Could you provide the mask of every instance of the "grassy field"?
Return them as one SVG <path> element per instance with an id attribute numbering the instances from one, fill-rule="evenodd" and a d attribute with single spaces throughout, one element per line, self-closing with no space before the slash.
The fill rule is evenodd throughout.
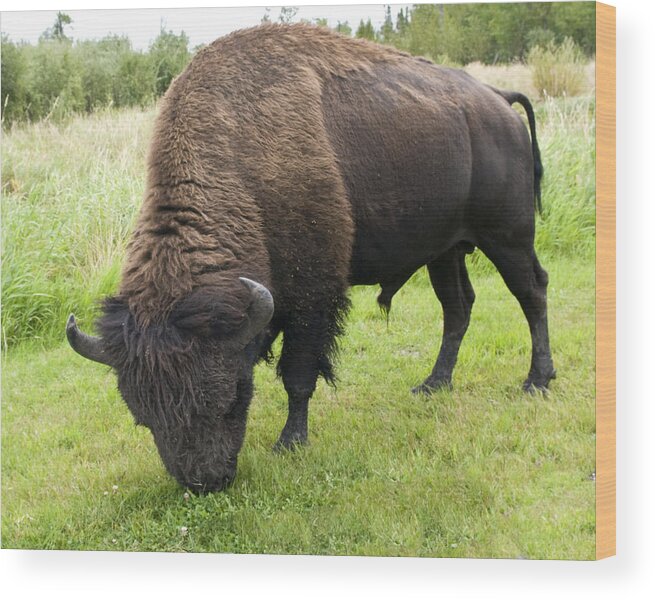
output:
<path id="1" fill-rule="evenodd" d="M 544 214 L 538 223 L 537 245 L 541 260 L 550 275 L 549 302 L 553 354 L 558 375 L 548 396 L 522 394 L 519 387 L 529 367 L 529 332 L 519 307 L 489 263 L 478 253 L 469 258 L 477 299 L 469 332 L 463 344 L 452 391 L 414 398 L 408 391 L 429 372 L 438 348 L 442 316 L 424 272 L 417 273 L 396 298 L 388 326 L 375 304 L 375 288 L 356 288 L 341 355 L 337 391 L 321 382 L 310 407 L 310 445 L 298 453 L 275 455 L 270 450 L 285 420 L 286 398 L 272 368 L 262 364 L 256 371 L 257 387 L 235 484 L 225 493 L 191 498 L 166 474 L 148 431 L 134 426 L 109 370 L 75 355 L 62 340 L 66 315 L 74 309 L 88 327 L 98 298 L 116 289 L 123 248 L 143 189 L 145 148 L 155 111 L 107 112 L 57 125 L 44 123 L 8 132 L 3 136 L 2 403 L 2 546 L 24 548 L 551 558 L 591 559 L 594 554 L 595 347 L 594 342 L 594 100 L 589 96 L 540 102 L 536 107 L 540 145 L 547 172 L 544 188 Z"/>
<path id="2" fill-rule="evenodd" d="M 442 392 L 428 398 L 414 397 L 408 390 L 428 372 L 437 349 L 437 305 L 424 274 L 400 291 L 388 326 L 375 305 L 375 289 L 357 288 L 342 355 L 338 391 L 321 384 L 310 406 L 310 447 L 295 454 L 275 455 L 270 450 L 285 420 L 286 398 L 270 367 L 257 367 L 257 387 L 236 482 L 226 493 L 188 499 L 164 470 L 148 431 L 135 427 L 107 369 L 80 358 L 64 345 L 42 352 L 25 346 L 14 351 L 3 367 L 2 526 L 3 547 L 238 552 L 556 558 L 592 558 L 594 551 L 594 294 L 594 270 L 586 260 L 550 261 L 553 352 L 559 374 L 548 397 L 526 395 L 519 390 L 529 362 L 529 336 L 518 306 L 495 274 L 473 277 L 478 297 L 469 334 L 463 344 L 453 392 Z"/>

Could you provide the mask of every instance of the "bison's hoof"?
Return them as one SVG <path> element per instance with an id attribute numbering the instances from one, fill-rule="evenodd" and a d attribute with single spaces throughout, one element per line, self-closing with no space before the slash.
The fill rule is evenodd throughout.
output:
<path id="1" fill-rule="evenodd" d="M 550 380 L 555 379 L 556 377 L 556 372 L 552 370 L 552 373 L 548 376 L 534 377 L 536 376 L 529 376 L 523 384 L 523 391 L 531 394 L 535 394 L 539 392 L 546 394 L 548 393 L 548 387 Z"/>
<path id="2" fill-rule="evenodd" d="M 548 384 L 540 384 L 536 382 L 530 380 L 526 380 L 523 384 L 522 388 L 524 392 L 532 395 L 536 395 L 537 393 L 548 394 Z"/>
<path id="3" fill-rule="evenodd" d="M 434 381 L 428 379 L 420 385 L 415 387 L 411 390 L 413 394 L 417 395 L 421 394 L 425 395 L 429 395 L 436 391 L 441 390 L 452 390 L 452 384 L 450 380 L 432 380 Z"/>
<path id="4" fill-rule="evenodd" d="M 295 435 L 283 436 L 280 437 L 273 447 L 273 451 L 277 453 L 288 451 L 294 451 L 307 444 L 307 437 L 300 434 L 293 434 Z"/>

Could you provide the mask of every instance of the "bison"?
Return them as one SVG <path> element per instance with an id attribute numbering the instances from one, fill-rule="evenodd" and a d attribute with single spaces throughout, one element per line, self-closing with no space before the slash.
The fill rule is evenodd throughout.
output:
<path id="1" fill-rule="evenodd" d="M 465 255 L 477 247 L 492 261 L 521 305 L 532 335 L 532 360 L 524 389 L 545 389 L 554 374 L 547 328 L 547 277 L 534 252 L 535 213 L 540 201 L 541 164 L 532 107 L 525 95 L 488 88 L 465 73 L 373 43 L 346 38 L 323 28 L 301 25 L 265 25 L 232 33 L 201 50 L 169 88 L 160 105 L 149 153 L 146 193 L 127 252 L 118 294 L 105 300 L 96 338 L 80 331 L 72 314 L 67 325 L 67 339 L 78 354 L 114 368 L 120 392 L 136 421 L 150 429 L 164 464 L 181 485 L 200 493 L 221 490 L 234 479 L 253 389 L 253 367 L 261 358 L 270 358 L 271 343 L 282 333 L 283 344 L 277 368 L 288 396 L 288 417 L 276 447 L 289 448 L 307 441 L 308 404 L 319 375 L 334 382 L 333 358 L 349 304 L 349 286 L 380 284 L 379 304 L 388 311 L 394 295 L 418 268 L 426 265 L 444 316 L 442 344 L 432 373 L 413 391 L 426 393 L 449 384 L 475 297 L 466 269 Z M 527 113 L 529 132 L 511 103 L 519 102 Z"/>

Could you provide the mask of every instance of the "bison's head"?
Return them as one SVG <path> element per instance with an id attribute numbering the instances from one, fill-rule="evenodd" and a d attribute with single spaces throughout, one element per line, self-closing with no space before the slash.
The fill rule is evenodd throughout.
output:
<path id="1" fill-rule="evenodd" d="M 265 286 L 241 277 L 230 290 L 213 287 L 199 288 L 177 304 L 164 322 L 140 327 L 124 301 L 119 298 L 106 300 L 104 314 L 97 324 L 102 336 L 92 337 L 79 330 L 72 314 L 67 325 L 67 337 L 72 348 L 86 358 L 109 365 L 116 371 L 119 389 L 136 422 L 150 428 L 165 466 L 181 485 L 199 492 L 219 491 L 235 477 L 237 458 L 244 437 L 248 408 L 252 395 L 253 368 L 259 353 L 259 340 L 273 313 L 273 298 Z"/>

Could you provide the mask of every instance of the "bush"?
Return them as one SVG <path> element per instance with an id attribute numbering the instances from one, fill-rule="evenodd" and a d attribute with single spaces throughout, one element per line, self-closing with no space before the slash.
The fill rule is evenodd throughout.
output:
<path id="1" fill-rule="evenodd" d="M 144 107 L 152 103 L 157 96 L 155 74 L 148 55 L 143 53 L 131 52 L 122 53 L 118 62 L 117 76 L 114 82 L 114 105 L 127 107 L 136 106 Z"/>
<path id="2" fill-rule="evenodd" d="M 4 33 L 1 38 L 1 71 L 0 80 L 2 84 L 1 91 L 1 100 L 2 122 L 9 122 L 23 118 L 25 114 L 27 82 L 26 83 L 27 67 L 23 52 L 20 47 L 10 41 Z"/>
<path id="3" fill-rule="evenodd" d="M 147 106 L 166 91 L 172 80 L 185 68 L 192 56 L 188 48 L 187 35 L 162 30 L 147 52 L 135 51 L 127 37 L 110 35 L 100 40 L 75 42 L 64 36 L 43 35 L 36 45 L 14 43 L 2 34 L 2 124 L 7 127 L 16 122 L 35 122 L 46 118 L 55 123 L 74 113 L 91 112 L 109 107 Z"/>
<path id="4" fill-rule="evenodd" d="M 558 45 L 551 41 L 544 47 L 535 45 L 528 54 L 527 61 L 531 69 L 534 87 L 539 91 L 540 95 L 548 97 L 573 96 L 579 95 L 585 89 L 585 62 L 583 54 L 571 38 L 565 38 L 562 44 Z"/>
<path id="5" fill-rule="evenodd" d="M 540 27 L 529 30 L 526 36 L 526 42 L 528 50 L 536 46 L 546 47 L 556 41 L 556 34 L 551 30 Z"/>
<path id="6" fill-rule="evenodd" d="M 45 118 L 57 120 L 84 109 L 85 103 L 79 58 L 70 41 L 49 39 L 42 38 L 36 47 L 24 46 L 28 68 L 26 100 L 26 117 L 33 121 Z"/>
<path id="7" fill-rule="evenodd" d="M 156 83 L 155 83 L 157 95 L 163 95 L 168 88 L 173 79 L 186 67 L 191 58 L 191 55 L 188 49 L 188 38 L 184 32 L 179 35 L 174 34 L 172 31 L 166 31 L 162 29 L 159 35 L 150 47 L 149 52 L 149 56 L 155 73 Z"/>

